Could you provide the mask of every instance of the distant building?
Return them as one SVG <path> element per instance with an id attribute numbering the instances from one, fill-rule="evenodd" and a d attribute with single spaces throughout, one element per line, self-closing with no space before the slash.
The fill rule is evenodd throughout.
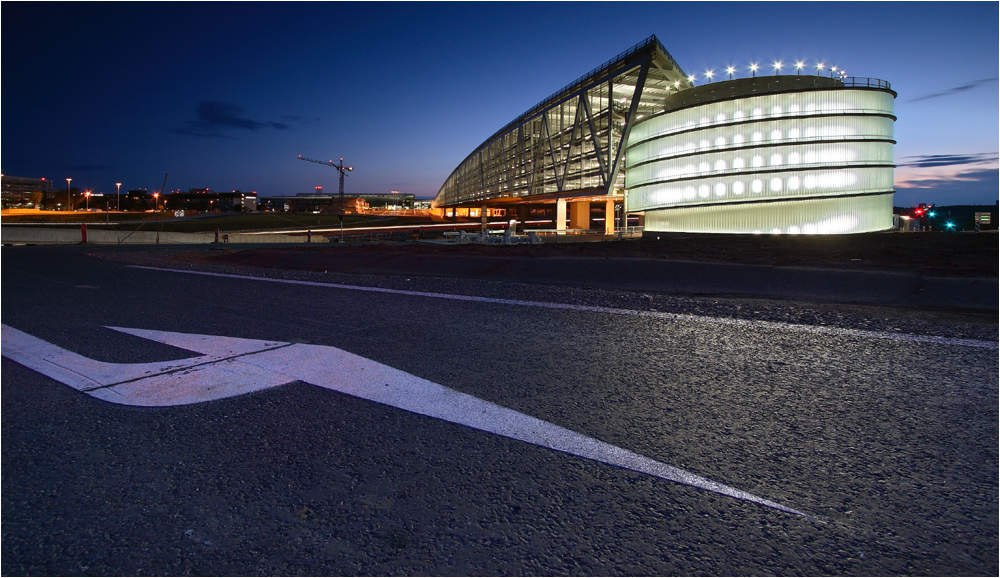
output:
<path id="1" fill-rule="evenodd" d="M 339 195 L 333 194 L 299 194 L 295 196 L 262 197 L 259 202 L 262 210 L 286 211 L 291 212 L 336 212 L 340 201 Z M 415 194 L 394 192 L 375 194 L 357 194 L 345 195 L 344 200 L 345 206 L 348 213 L 358 214 L 368 210 L 382 210 L 394 208 L 403 209 L 414 209 Z M 316 188 L 321 191 L 321 187 Z"/>
<path id="2" fill-rule="evenodd" d="M 257 193 L 253 192 L 232 191 L 228 192 L 214 192 L 209 189 L 191 189 L 186 193 L 172 193 L 161 197 L 161 207 L 177 210 L 200 211 L 236 211 L 253 212 L 258 210 Z"/>
<path id="3" fill-rule="evenodd" d="M 45 199 L 54 197 L 53 181 L 45 178 L 34 178 L 3 175 L 0 179 L 2 183 L 2 192 L 0 198 L 3 208 L 33 208 L 37 205 L 41 205 Z"/>

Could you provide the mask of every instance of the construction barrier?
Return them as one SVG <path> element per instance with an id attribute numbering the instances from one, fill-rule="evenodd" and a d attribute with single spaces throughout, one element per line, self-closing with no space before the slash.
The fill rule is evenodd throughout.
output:
<path id="1" fill-rule="evenodd" d="M 0 241 L 4 244 L 78 244 L 82 243 L 101 244 L 207 244 L 218 243 L 218 232 L 190 233 L 148 231 L 113 231 L 88 228 L 83 224 L 80 231 L 71 228 L 7 226 L 0 227 Z M 309 243 L 311 238 L 301 235 L 227 233 L 228 243 L 247 244 L 289 243 L 300 244 Z M 318 241 L 325 242 L 329 241 L 324 237 L 320 237 Z"/>

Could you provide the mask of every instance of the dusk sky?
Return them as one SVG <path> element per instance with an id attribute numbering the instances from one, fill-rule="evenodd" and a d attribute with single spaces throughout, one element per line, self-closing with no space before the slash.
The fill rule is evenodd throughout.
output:
<path id="1" fill-rule="evenodd" d="M 199 189 L 256 191 L 265 196 L 337 191 L 337 170 L 297 160 L 297 155 L 327 160 L 341 157 L 355 169 L 346 180 L 347 194 L 401 191 L 430 199 L 455 167 L 485 139 L 538 101 L 654 33 L 685 71 L 705 83 L 704 71 L 736 66 L 744 77 L 752 61 L 767 69 L 774 62 L 836 65 L 852 76 L 886 79 L 896 92 L 896 204 L 994 204 L 998 197 L 998 143 L 1000 139 L 998 2 L 786 3 L 659 2 L 515 3 L 98 3 L 2 2 L 2 169 L 6 175 L 50 178 L 63 189 L 68 176 L 79 189 L 114 193 L 117 180 L 127 189 L 158 191 L 167 172 L 167 190 Z"/>

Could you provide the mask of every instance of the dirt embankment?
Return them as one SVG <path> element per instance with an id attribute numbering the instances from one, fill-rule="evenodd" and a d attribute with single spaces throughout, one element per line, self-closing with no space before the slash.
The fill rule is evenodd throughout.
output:
<path id="1" fill-rule="evenodd" d="M 582 243 L 546 243 L 538 245 L 493 246 L 475 245 L 377 244 L 344 246 L 308 246 L 260 248 L 250 250 L 198 251 L 184 254 L 181 258 L 194 261 L 304 270 L 323 270 L 347 257 L 373 259 L 411 255 L 470 255 L 482 257 L 521 258 L 554 257 L 610 259 L 661 259 L 685 261 L 722 262 L 760 265 L 854 269 L 907 270 L 925 275 L 951 277 L 997 277 L 999 253 L 997 233 L 883 233 L 839 236 L 772 236 L 667 234 L 635 240 Z"/>

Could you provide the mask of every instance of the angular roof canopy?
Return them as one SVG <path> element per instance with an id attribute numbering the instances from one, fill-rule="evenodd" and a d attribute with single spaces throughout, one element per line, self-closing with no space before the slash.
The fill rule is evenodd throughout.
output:
<path id="1" fill-rule="evenodd" d="M 678 90 L 692 87 L 686 75 L 655 36 L 650 37 L 577 79 L 531 108 L 492 135 L 460 164 L 443 184 L 433 202 L 434 207 L 468 206 L 558 198 L 615 194 L 623 185 L 621 168 L 623 148 L 633 121 L 664 110 L 665 99 Z"/>

